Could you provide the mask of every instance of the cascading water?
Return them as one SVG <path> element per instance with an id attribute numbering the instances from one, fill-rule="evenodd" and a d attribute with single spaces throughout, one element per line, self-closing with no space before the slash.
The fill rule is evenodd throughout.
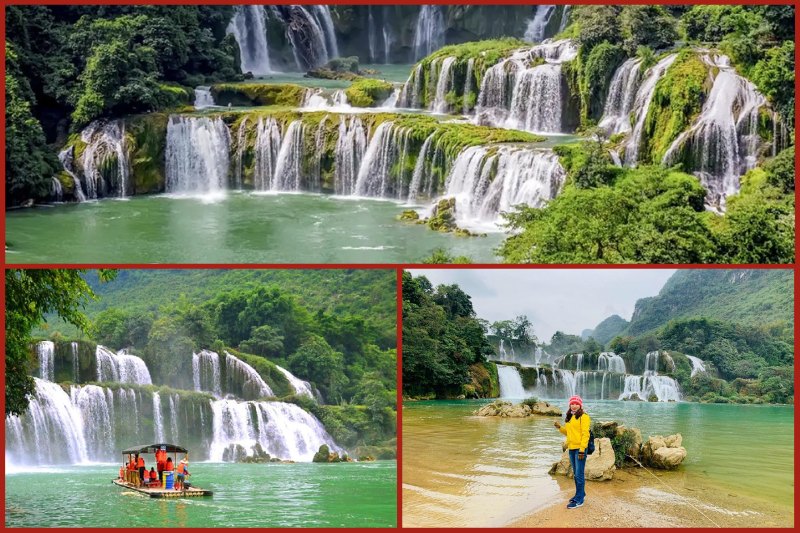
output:
<path id="1" fill-rule="evenodd" d="M 266 22 L 266 14 L 264 6 L 257 5 L 238 6 L 228 28 L 228 33 L 232 33 L 239 46 L 241 59 L 241 71 L 245 73 L 250 72 L 256 76 L 262 76 L 272 72 L 267 41 Z"/>
<path id="2" fill-rule="evenodd" d="M 408 79 L 403 86 L 396 102 L 396 107 L 403 108 L 408 108 L 412 109 L 419 108 L 421 104 L 421 97 L 422 83 L 424 74 L 422 64 L 418 64 L 412 71 Z"/>
<path id="3" fill-rule="evenodd" d="M 375 20 L 373 14 L 373 6 L 369 5 L 368 8 L 368 34 L 369 56 L 369 61 L 375 63 L 377 56 L 377 30 Z"/>
<path id="4" fill-rule="evenodd" d="M 96 198 L 101 195 L 106 195 L 113 186 L 117 197 L 125 197 L 128 191 L 130 170 L 125 141 L 124 122 L 116 121 L 94 121 L 81 132 L 81 140 L 87 144 L 80 159 L 88 198 Z"/>
<path id="5" fill-rule="evenodd" d="M 217 397 L 222 397 L 222 385 L 219 353 L 206 350 L 202 350 L 201 352 L 192 354 L 193 384 L 195 391 L 209 391 Z"/>
<path id="6" fill-rule="evenodd" d="M 545 34 L 545 29 L 556 10 L 556 5 L 536 5 L 536 11 L 534 17 L 528 21 L 528 25 L 525 32 L 524 39 L 529 42 L 537 43 L 543 41 Z"/>
<path id="7" fill-rule="evenodd" d="M 117 354 L 100 345 L 97 345 L 96 352 L 97 382 L 112 382 L 127 383 L 145 385 L 152 384 L 150 373 L 146 365 L 142 359 L 136 356 L 128 354 L 122 350 Z"/>
<path id="8" fill-rule="evenodd" d="M 408 202 L 416 202 L 419 192 L 421 188 L 424 175 L 427 175 L 425 167 L 430 164 L 430 157 L 431 147 L 437 134 L 434 132 L 425 139 L 416 162 L 409 187 Z"/>
<path id="9" fill-rule="evenodd" d="M 646 354 L 644 371 L 642 376 L 626 376 L 625 383 L 625 388 L 619 398 L 621 400 L 637 400 L 648 401 L 654 397 L 660 402 L 673 401 L 680 401 L 681 397 L 677 382 L 671 377 L 658 375 L 659 356 L 663 354 L 657 350 Z"/>
<path id="10" fill-rule="evenodd" d="M 646 71 L 643 79 L 637 91 L 632 110 L 635 121 L 632 132 L 626 144 L 625 153 L 625 164 L 628 166 L 635 166 L 639 159 L 639 149 L 642 139 L 644 124 L 658 80 L 662 78 L 669 67 L 673 64 L 677 57 L 677 54 L 670 54 L 663 58 L 655 65 Z"/>
<path id="11" fill-rule="evenodd" d="M 61 202 L 63 197 L 63 188 L 60 181 L 55 177 L 51 178 L 51 195 L 57 202 Z"/>
<path id="12" fill-rule="evenodd" d="M 40 378 L 47 381 L 54 381 L 54 362 L 55 344 L 50 341 L 42 341 L 36 344 L 36 349 L 39 367 Z"/>
<path id="13" fill-rule="evenodd" d="M 163 418 L 160 395 L 158 392 L 153 392 L 153 415 L 154 437 L 154 443 L 162 443 L 166 442 L 164 428 Z"/>
<path id="14" fill-rule="evenodd" d="M 220 117 L 193 117 L 172 115 L 169 119 L 167 130 L 166 161 L 166 189 L 168 193 L 212 195 L 224 193 L 228 182 L 229 156 L 231 142 L 229 130 Z"/>
<path id="15" fill-rule="evenodd" d="M 397 127 L 391 122 L 387 121 L 378 126 L 366 150 L 357 178 L 355 189 L 355 194 L 359 196 L 385 198 L 403 198 L 402 184 L 404 181 L 401 176 L 392 176 L 392 170 L 397 164 L 400 169 L 405 168 L 405 162 L 408 155 L 410 129 Z"/>
<path id="16" fill-rule="evenodd" d="M 77 342 L 71 342 L 70 344 L 72 360 L 73 375 L 72 379 L 73 383 L 80 383 L 80 366 L 79 351 L 79 347 Z"/>
<path id="17" fill-rule="evenodd" d="M 203 109 L 212 107 L 216 107 L 213 97 L 211 93 L 211 88 L 208 86 L 199 86 L 194 89 L 195 96 L 194 107 L 197 109 Z"/>
<path id="18" fill-rule="evenodd" d="M 563 7 L 561 20 L 559 26 L 559 33 L 564 31 L 568 25 L 569 19 L 569 15 L 571 7 L 568 5 L 564 5 Z"/>
<path id="19" fill-rule="evenodd" d="M 766 105 L 766 99 L 757 90 L 754 84 L 737 74 L 726 56 L 715 56 L 703 55 L 702 60 L 714 70 L 718 70 L 711 90 L 696 121 L 691 128 L 681 133 L 666 152 L 662 162 L 668 166 L 683 161 L 688 169 L 696 174 L 707 191 L 707 202 L 710 206 L 724 208 L 726 197 L 739 192 L 739 176 L 756 166 L 760 140 L 758 134 L 758 113 L 760 108 Z"/>
<path id="20" fill-rule="evenodd" d="M 685 356 L 690 360 L 692 367 L 691 373 L 690 377 L 694 377 L 697 374 L 701 372 L 706 372 L 706 368 L 704 362 L 700 358 L 689 355 Z"/>
<path id="21" fill-rule="evenodd" d="M 441 6 L 435 5 L 423 5 L 420 10 L 417 21 L 414 37 L 413 49 L 414 53 L 413 61 L 417 61 L 429 55 L 443 46 L 445 41 L 445 34 L 444 15 Z"/>
<path id="22" fill-rule="evenodd" d="M 557 133 L 562 131 L 562 109 L 563 105 L 561 63 L 573 60 L 577 55 L 577 47 L 574 42 L 566 40 L 540 44 L 532 48 L 516 51 L 508 58 L 487 69 L 483 78 L 478 98 L 475 121 L 480 124 L 544 133 Z"/>
<path id="23" fill-rule="evenodd" d="M 234 160 L 233 164 L 234 168 L 234 185 L 236 189 L 241 189 L 243 185 L 243 165 L 244 151 L 246 147 L 247 131 L 248 118 L 244 117 L 240 122 L 236 138 L 236 149 L 234 153 Z"/>
<path id="24" fill-rule="evenodd" d="M 86 442 L 83 432 L 83 419 L 79 410 L 73 404 L 66 392 L 57 384 L 35 378 L 35 392 L 30 401 L 27 412 L 21 416 L 11 415 L 6 416 L 6 467 L 10 464 L 16 465 L 31 464 L 45 465 L 65 463 L 84 463 L 88 459 Z"/>
<path id="25" fill-rule="evenodd" d="M 630 114 L 633 108 L 640 76 L 641 59 L 633 58 L 625 61 L 615 72 L 611 80 L 603 114 L 598 126 L 605 131 L 608 136 L 631 131 Z"/>
<path id="26" fill-rule="evenodd" d="M 470 110 L 471 103 L 469 97 L 472 90 L 473 77 L 474 69 L 474 58 L 469 58 L 467 64 L 467 70 L 465 79 L 465 83 L 463 95 L 463 103 L 462 110 L 464 114 L 467 114 Z"/>
<path id="27" fill-rule="evenodd" d="M 510 210 L 512 206 L 522 204 L 539 208 L 558 194 L 566 176 L 557 156 L 553 152 L 512 146 L 487 147 L 475 146 L 463 150 L 456 159 L 446 179 L 444 197 L 456 197 L 455 217 L 460 227 L 498 223 L 501 212 Z"/>
<path id="28" fill-rule="evenodd" d="M 213 414 L 213 439 L 209 455 L 212 461 L 228 461 L 237 459 L 236 446 L 242 446 L 245 455 L 253 455 L 255 445 L 260 445 L 261 449 L 273 456 L 296 461 L 310 461 L 321 445 L 326 444 L 333 450 L 340 450 L 318 419 L 295 405 L 281 402 L 238 402 L 231 400 L 219 400 L 212 403 Z"/>
<path id="29" fill-rule="evenodd" d="M 59 152 L 58 157 L 60 162 L 65 171 L 72 178 L 74 185 L 74 192 L 73 194 L 77 202 L 82 202 L 86 201 L 86 197 L 83 191 L 83 187 L 81 182 L 74 170 L 74 146 L 71 145 Z"/>
<path id="30" fill-rule="evenodd" d="M 613 352 L 601 352 L 598 357 L 598 371 L 602 371 L 625 374 L 626 372 L 626 367 L 623 358 Z"/>
<path id="31" fill-rule="evenodd" d="M 237 389 L 241 391 L 238 395 L 245 398 L 261 398 L 274 396 L 273 391 L 254 368 L 245 362 L 226 352 L 225 355 L 225 371 L 227 378 L 228 385 L 227 390 L 230 391 Z"/>
<path id="32" fill-rule="evenodd" d="M 361 120 L 357 117 L 350 117 L 349 122 L 345 116 L 340 116 L 339 123 L 338 137 L 335 154 L 335 172 L 334 177 L 335 193 L 339 195 L 351 195 L 355 193 L 358 174 L 367 144 L 367 132 Z"/>
<path id="33" fill-rule="evenodd" d="M 518 369 L 512 366 L 498 365 L 498 378 L 501 398 L 508 399 L 523 399 L 527 397 Z"/>
<path id="34" fill-rule="evenodd" d="M 303 162 L 304 158 L 303 141 L 305 126 L 300 120 L 295 120 L 289 124 L 276 159 L 275 172 L 271 179 L 270 190 L 277 191 L 297 191 L 301 190 L 303 175 Z"/>
<path id="35" fill-rule="evenodd" d="M 278 157 L 281 146 L 281 132 L 278 124 L 273 117 L 260 117 L 257 124 L 254 151 L 254 190 L 261 191 L 269 190 L 275 175 Z"/>
<path id="36" fill-rule="evenodd" d="M 279 365 L 275 365 L 278 370 L 285 376 L 292 386 L 296 394 L 300 396 L 305 396 L 315 400 L 315 398 L 313 391 L 309 382 L 301 380 L 295 376 L 290 372 Z"/>
<path id="37" fill-rule="evenodd" d="M 92 458 L 104 459 L 114 456 L 115 432 L 114 400 L 113 392 L 109 389 L 93 385 L 86 385 L 82 386 L 72 386 L 70 393 L 72 404 L 79 410 L 83 422 L 82 429 L 88 456 Z"/>
<path id="38" fill-rule="evenodd" d="M 436 82 L 435 97 L 431 108 L 433 112 L 443 114 L 449 112 L 450 106 L 446 99 L 447 93 L 451 90 L 453 83 L 453 73 L 452 68 L 456 60 L 456 57 L 446 57 L 441 62 L 441 66 L 438 72 L 438 78 Z"/>

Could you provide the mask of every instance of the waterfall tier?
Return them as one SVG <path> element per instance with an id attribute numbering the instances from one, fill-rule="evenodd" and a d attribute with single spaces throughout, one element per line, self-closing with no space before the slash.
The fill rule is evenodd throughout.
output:
<path id="1" fill-rule="evenodd" d="M 212 195 L 221 193 L 227 188 L 229 168 L 229 154 L 231 142 L 229 130 L 221 118 L 201 117 L 187 117 L 174 115 L 169 117 L 166 145 L 166 190 L 170 193 L 194 195 Z"/>
<path id="2" fill-rule="evenodd" d="M 272 389 L 252 366 L 227 352 L 222 357 L 216 352 L 205 350 L 192 354 L 192 370 L 194 390 L 208 392 L 219 398 L 230 395 L 249 400 L 276 396 Z"/>
<path id="3" fill-rule="evenodd" d="M 128 354 L 123 350 L 115 353 L 100 345 L 96 347 L 96 356 L 97 378 L 97 382 L 112 382 L 136 384 L 143 385 L 152 384 L 150 373 L 144 361 L 140 358 L 136 356 Z"/>

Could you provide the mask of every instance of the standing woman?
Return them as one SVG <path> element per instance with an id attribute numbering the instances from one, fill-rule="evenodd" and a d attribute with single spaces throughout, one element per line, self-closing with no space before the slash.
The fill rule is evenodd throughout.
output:
<path id="1" fill-rule="evenodd" d="M 571 397 L 569 401 L 569 410 L 566 415 L 564 427 L 557 421 L 553 424 L 562 434 L 566 435 L 566 442 L 569 453 L 570 462 L 573 472 L 576 489 L 575 495 L 569 501 L 567 508 L 572 509 L 582 506 L 585 498 L 585 481 L 584 474 L 586 459 L 586 451 L 589 441 L 591 421 L 589 415 L 584 412 L 581 397 L 576 395 Z"/>

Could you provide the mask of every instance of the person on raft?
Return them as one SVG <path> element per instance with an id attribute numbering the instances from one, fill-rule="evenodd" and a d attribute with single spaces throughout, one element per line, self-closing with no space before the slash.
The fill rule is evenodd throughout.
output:
<path id="1" fill-rule="evenodd" d="M 585 500 L 585 479 L 584 475 L 586 459 L 586 451 L 589 443 L 591 422 L 589 415 L 584 412 L 582 398 L 576 395 L 571 397 L 569 401 L 569 409 L 566 415 L 564 427 L 557 421 L 553 424 L 562 434 L 566 435 L 566 444 L 569 451 L 569 456 L 574 478 L 576 490 L 575 494 L 569 501 L 567 508 L 574 509 L 583 505 Z"/>
<path id="2" fill-rule="evenodd" d="M 176 490 L 183 490 L 185 486 L 185 477 L 191 475 L 188 470 L 188 456 L 185 456 L 180 462 L 177 469 L 177 475 Z"/>

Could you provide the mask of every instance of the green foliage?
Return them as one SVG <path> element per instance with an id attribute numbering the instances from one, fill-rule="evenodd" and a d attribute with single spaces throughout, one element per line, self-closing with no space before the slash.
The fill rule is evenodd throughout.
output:
<path id="1" fill-rule="evenodd" d="M 702 218 L 704 191 L 694 177 L 669 171 L 659 167 L 641 167 L 634 170 L 625 170 L 612 186 L 581 189 L 569 186 L 543 209 L 520 208 L 506 215 L 510 228 L 522 231 L 508 238 L 498 252 L 506 262 L 578 263 L 635 262 L 661 263 L 706 262 L 713 247 L 712 237 Z"/>
<path id="2" fill-rule="evenodd" d="M 28 398 L 34 391 L 34 382 L 29 375 L 28 360 L 32 329 L 44 321 L 47 314 L 54 313 L 61 319 L 83 330 L 88 329 L 89 321 L 80 309 L 95 295 L 81 276 L 83 270 L 54 269 L 18 270 L 8 269 L 5 273 L 5 343 L 5 410 L 6 414 L 22 414 L 27 410 Z M 101 270 L 98 274 L 102 280 L 110 280 L 116 275 L 113 271 Z"/>
<path id="3" fill-rule="evenodd" d="M 624 53 L 620 46 L 605 41 L 591 49 L 583 64 L 583 79 L 584 89 L 588 103 L 588 109 L 587 116 L 594 119 L 599 119 L 603 112 L 607 95 L 608 87 L 616 69 L 624 59 Z"/>
<path id="4" fill-rule="evenodd" d="M 595 328 L 592 333 L 592 335 L 600 344 L 605 345 L 609 343 L 614 338 L 624 331 L 625 331 L 628 325 L 628 321 L 617 315 L 613 315 L 600 322 Z"/>
<path id="5" fill-rule="evenodd" d="M 463 256 L 454 256 L 446 250 L 442 248 L 436 248 L 430 256 L 422 259 L 421 264 L 469 264 L 474 262 L 469 257 Z"/>
<path id="6" fill-rule="evenodd" d="M 768 49 L 765 53 L 763 58 L 758 61 L 752 69 L 751 78 L 758 88 L 775 106 L 778 111 L 789 124 L 793 124 L 793 116 L 795 104 L 795 94 L 793 88 L 795 80 L 795 44 L 791 39 L 783 42 L 781 46 Z"/>
<path id="7" fill-rule="evenodd" d="M 769 185 L 778 189 L 785 193 L 794 193 L 795 189 L 795 148 L 792 146 L 783 150 L 774 157 L 765 162 L 763 168 L 766 173 L 766 180 Z"/>
<path id="8" fill-rule="evenodd" d="M 35 102 L 33 93 L 23 73 L 13 45 L 6 40 L 5 114 L 6 124 L 6 152 L 5 157 L 6 181 L 6 205 L 12 205 L 28 199 L 46 197 L 50 191 L 51 178 L 59 168 L 55 155 L 47 148 L 44 133 L 39 122 L 32 113 Z"/>
<path id="9" fill-rule="evenodd" d="M 636 433 L 631 429 L 626 428 L 622 431 L 618 433 L 618 424 L 615 423 L 604 427 L 602 423 L 598 421 L 593 421 L 591 429 L 596 439 L 603 438 L 609 438 L 615 455 L 615 467 L 622 468 L 624 464 L 629 450 L 634 444 L 636 440 Z"/>
<path id="10" fill-rule="evenodd" d="M 614 166 L 608 151 L 600 139 L 586 140 L 577 145 L 567 145 L 557 146 L 554 151 L 560 156 L 562 165 L 575 186 L 580 189 L 592 188 L 611 184 L 620 172 L 618 168 Z"/>
<path id="11" fill-rule="evenodd" d="M 494 352 L 486 338 L 484 328 L 475 316 L 469 296 L 456 285 L 442 285 L 433 290 L 426 277 L 413 278 L 409 272 L 403 272 L 403 389 L 406 394 L 417 395 L 433 393 L 440 397 L 461 394 L 462 386 L 471 382 L 470 366 L 486 361 L 486 355 Z"/>
<path id="12" fill-rule="evenodd" d="M 656 85 L 651 104 L 644 125 L 643 145 L 640 149 L 639 155 L 640 161 L 657 163 L 661 161 L 668 148 L 681 132 L 688 128 L 701 110 L 703 101 L 709 90 L 707 68 L 694 52 L 683 51 Z"/>
<path id="13" fill-rule="evenodd" d="M 639 47 L 645 46 L 655 49 L 663 49 L 672 46 L 678 37 L 675 20 L 666 10 L 663 6 L 645 5 L 624 6 L 620 19 L 620 27 L 623 39 L 623 46 L 628 55 L 634 55 Z"/>
<path id="14" fill-rule="evenodd" d="M 351 84 L 345 91 L 349 103 L 356 107 L 372 107 L 381 103 L 389 97 L 394 89 L 394 87 L 391 83 L 381 80 L 370 78 L 360 78 Z"/>
<path id="15" fill-rule="evenodd" d="M 621 42 L 620 16 L 621 6 L 602 5 L 604 6 L 574 6 L 572 19 L 578 27 L 578 41 L 585 50 L 590 50 L 604 41 L 613 44 L 617 44 Z"/>

